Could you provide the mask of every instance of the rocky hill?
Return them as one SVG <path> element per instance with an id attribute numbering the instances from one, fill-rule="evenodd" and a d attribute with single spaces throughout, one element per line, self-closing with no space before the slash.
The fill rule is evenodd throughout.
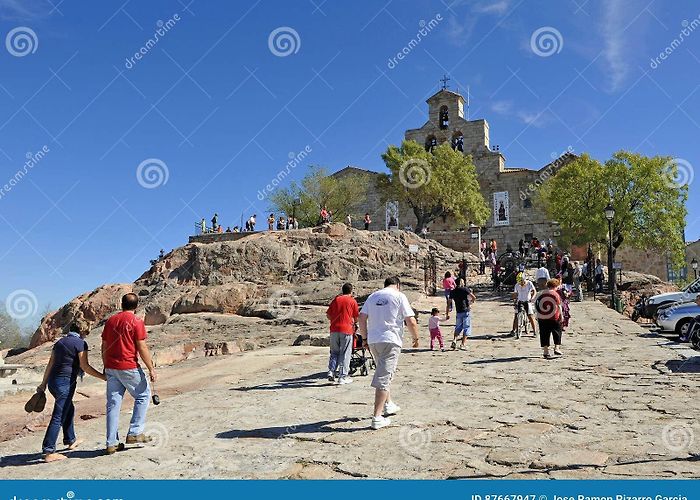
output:
<path id="1" fill-rule="evenodd" d="M 36 347 L 61 335 L 68 324 L 73 321 L 90 330 L 98 329 L 110 315 L 118 311 L 120 298 L 124 293 L 132 291 L 139 295 L 141 303 L 137 312 L 149 326 L 174 327 L 180 325 L 176 332 L 184 339 L 211 329 L 213 324 L 220 331 L 230 327 L 233 315 L 292 323 L 303 321 L 296 313 L 310 307 L 326 305 L 338 292 L 340 285 L 346 281 L 354 282 L 358 296 L 369 293 L 388 275 L 397 274 L 406 277 L 415 290 L 422 286 L 423 270 L 416 266 L 408 267 L 408 244 L 419 245 L 418 259 L 421 264 L 432 246 L 440 270 L 454 269 L 464 254 L 446 248 L 431 240 L 425 240 L 412 233 L 403 231 L 360 231 L 341 224 L 329 224 L 317 228 L 250 234 L 238 240 L 213 243 L 191 243 L 173 250 L 155 264 L 133 283 L 104 285 L 75 298 L 58 310 L 45 316 L 31 341 L 31 347 Z M 476 259 L 471 253 L 464 258 L 475 264 Z"/>

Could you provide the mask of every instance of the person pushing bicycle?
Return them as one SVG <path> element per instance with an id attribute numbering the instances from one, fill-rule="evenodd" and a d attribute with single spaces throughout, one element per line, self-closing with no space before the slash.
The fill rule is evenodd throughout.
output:
<path id="1" fill-rule="evenodd" d="M 516 283 L 512 295 L 515 307 L 515 311 L 511 335 L 515 336 L 516 332 L 519 327 L 518 322 L 518 314 L 522 309 L 526 313 L 532 329 L 533 336 L 536 335 L 534 308 L 534 300 L 537 292 L 533 283 L 525 278 L 524 272 L 519 272 L 516 278 Z"/>

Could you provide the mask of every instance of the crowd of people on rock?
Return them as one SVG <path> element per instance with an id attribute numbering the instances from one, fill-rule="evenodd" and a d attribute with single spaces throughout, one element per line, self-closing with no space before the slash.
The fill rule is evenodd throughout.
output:
<path id="1" fill-rule="evenodd" d="M 489 267 L 494 290 L 498 289 L 503 286 L 510 287 L 515 283 L 517 274 L 523 272 L 528 264 L 537 266 L 538 291 L 543 289 L 547 280 L 551 277 L 558 277 L 563 285 L 568 287 L 575 300 L 582 300 L 584 284 L 588 291 L 603 292 L 606 279 L 605 270 L 600 260 L 594 257 L 590 249 L 582 265 L 577 261 L 572 261 L 568 253 L 556 247 L 551 239 L 545 244 L 535 237 L 529 242 L 520 239 L 517 251 L 508 245 L 505 252 L 499 255 L 496 239 L 482 241 L 478 252 L 479 264 L 479 274 L 484 275 Z"/>
<path id="2" fill-rule="evenodd" d="M 229 226 L 225 229 L 219 222 L 218 215 L 216 212 L 211 220 L 211 225 L 208 227 L 206 221 L 203 217 L 198 224 L 198 232 L 201 234 L 216 234 L 229 233 L 252 232 L 256 231 L 257 219 L 256 213 L 250 216 L 242 227 L 237 226 Z M 300 229 L 299 221 L 297 217 L 280 215 L 277 218 L 274 213 L 270 213 L 267 219 L 267 231 Z M 333 212 L 329 210 L 324 205 L 319 212 L 318 225 L 333 222 Z M 364 230 L 369 230 L 372 223 L 371 217 L 369 213 L 365 213 L 363 219 Z M 348 214 L 345 219 L 345 224 L 349 227 L 353 227 L 353 219 L 352 215 Z"/>
<path id="3" fill-rule="evenodd" d="M 365 344 L 376 364 L 376 369 L 370 385 L 375 389 L 374 410 L 371 422 L 371 429 L 379 429 L 390 424 L 390 417 L 401 409 L 391 398 L 390 387 L 402 349 L 404 328 L 409 328 L 412 348 L 418 348 L 420 335 L 416 315 L 407 298 L 401 291 L 401 282 L 396 276 L 385 279 L 384 288 L 369 295 L 361 308 L 353 296 L 353 286 L 349 283 L 343 284 L 342 293 L 333 299 L 326 313 L 330 323 L 330 354 L 328 366 L 328 380 L 342 386 L 354 382 L 350 377 L 350 360 L 354 350 Z M 511 292 L 514 308 L 512 329 L 508 336 L 515 337 L 519 312 L 524 310 L 529 324 L 532 338 L 539 338 L 543 358 L 547 360 L 562 356 L 562 338 L 572 319 L 569 302 L 584 273 L 583 268 L 564 254 L 558 259 L 552 251 L 552 272 L 543 264 L 535 272 L 536 284 L 527 277 L 524 267 L 517 272 L 516 281 Z M 453 350 L 467 350 L 467 340 L 472 334 L 472 307 L 477 299 L 473 289 L 467 285 L 466 266 L 460 265 L 456 271 L 446 271 L 442 282 L 445 301 L 444 316 L 439 307 L 432 307 L 428 321 L 429 349 L 445 352 L 448 340 L 443 335 L 441 324 L 455 315 L 453 332 L 449 348 Z M 485 247 L 490 258 L 497 255 L 497 241 L 491 240 Z M 546 263 L 549 256 L 542 255 L 541 263 Z"/>
<path id="4" fill-rule="evenodd" d="M 390 384 L 396 371 L 403 344 L 404 326 L 411 332 L 413 349 L 419 347 L 419 329 L 416 315 L 407 298 L 400 290 L 402 284 L 397 276 L 385 279 L 384 288 L 369 295 L 361 309 L 353 296 L 353 284 L 347 283 L 343 285 L 341 294 L 333 299 L 326 312 L 330 325 L 330 353 L 328 365 L 328 381 L 343 385 L 352 383 L 349 372 L 353 349 L 365 344 L 369 350 L 376 366 L 371 385 L 375 390 L 374 409 L 371 422 L 371 429 L 379 429 L 390 424 L 390 416 L 396 414 L 401 408 L 391 399 Z M 560 279 L 548 279 L 543 289 L 538 291 L 533 283 L 527 279 L 524 273 L 520 273 L 513 291 L 513 298 L 516 315 L 524 306 L 532 329 L 532 337 L 539 337 L 544 359 L 562 356 L 562 336 L 569 323 L 568 293 Z M 443 284 L 445 288 L 446 308 L 444 317 L 440 317 L 440 309 L 433 306 L 428 321 L 429 345 L 431 352 L 437 348 L 444 352 L 446 343 L 441 330 L 441 322 L 448 320 L 454 308 L 455 314 L 455 323 L 450 349 L 466 350 L 466 343 L 472 332 L 472 306 L 477 299 L 475 293 L 459 275 L 455 280 L 451 272 L 446 272 Z M 516 326 L 514 321 L 512 336 Z"/>

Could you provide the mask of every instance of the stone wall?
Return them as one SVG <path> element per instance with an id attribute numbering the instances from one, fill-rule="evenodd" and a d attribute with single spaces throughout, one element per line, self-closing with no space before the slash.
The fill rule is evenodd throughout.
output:
<path id="1" fill-rule="evenodd" d="M 189 243 L 210 243 L 226 241 L 236 241 L 246 237 L 250 235 L 255 234 L 260 231 L 255 232 L 225 233 L 208 233 L 199 235 L 189 236 Z"/>
<path id="2" fill-rule="evenodd" d="M 653 251 L 647 251 L 622 245 L 616 252 L 615 259 L 616 262 L 621 262 L 623 270 L 635 271 L 637 272 L 654 275 L 665 281 L 668 281 L 668 260 L 666 255 Z M 603 251 L 601 260 L 607 265 L 607 251 Z"/>

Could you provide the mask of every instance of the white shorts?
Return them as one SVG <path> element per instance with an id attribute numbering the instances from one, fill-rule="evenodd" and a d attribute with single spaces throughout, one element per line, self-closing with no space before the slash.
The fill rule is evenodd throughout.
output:
<path id="1" fill-rule="evenodd" d="M 370 351 L 374 359 L 376 366 L 375 373 L 372 381 L 371 386 L 377 389 L 384 390 L 389 390 L 392 378 L 397 368 L 399 356 L 401 352 L 401 347 L 395 344 L 383 342 L 369 345 Z"/>

